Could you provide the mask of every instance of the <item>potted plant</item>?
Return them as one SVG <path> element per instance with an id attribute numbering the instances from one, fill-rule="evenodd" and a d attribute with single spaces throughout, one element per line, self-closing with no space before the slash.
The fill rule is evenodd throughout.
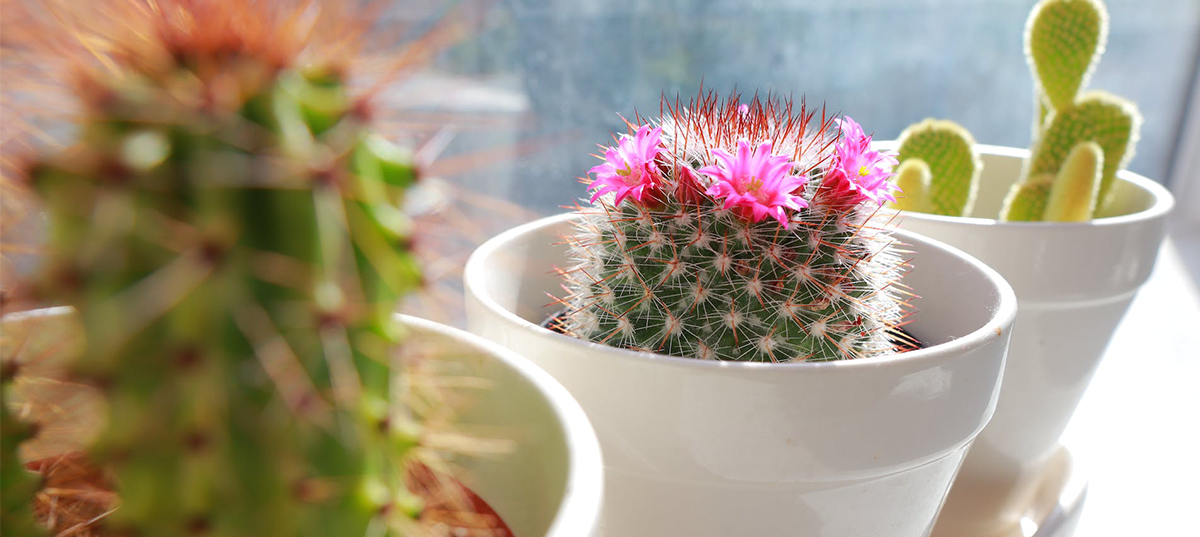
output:
<path id="1" fill-rule="evenodd" d="M 102 19 L 47 7 L 70 31 L 53 51 L 71 54 L 82 112 L 73 125 L 79 135 L 69 147 L 36 155 L 23 168 L 23 176 L 43 200 L 49 227 L 44 266 L 23 294 L 5 294 L 5 312 L 50 303 L 72 307 L 15 312 L 4 317 L 3 422 L 3 534 L 13 537 L 65 532 L 101 535 L 463 535 L 589 535 L 597 524 L 602 486 L 598 445 L 584 414 L 563 388 L 520 356 L 462 332 L 394 314 L 398 300 L 422 282 L 410 245 L 416 230 L 402 209 L 408 189 L 421 176 L 409 152 L 377 135 L 367 99 L 353 91 L 349 61 L 363 25 L 351 7 L 332 2 L 277 3 L 164 1 L 153 4 L 108 2 Z M 75 394 L 83 386 L 98 419 L 82 423 L 73 450 L 30 461 L 31 441 L 43 441 Z M 70 347 L 72 310 L 77 315 L 80 346 Z M 38 375 L 53 363 L 56 348 L 58 375 Z"/>
<path id="2" fill-rule="evenodd" d="M 605 455 L 607 491 L 602 529 L 606 535 L 761 535 L 806 534 L 920 536 L 927 534 L 965 449 L 991 413 L 1015 302 L 1005 283 L 994 272 L 961 252 L 913 234 L 890 232 L 887 220 L 876 218 L 878 203 L 891 198 L 891 156 L 868 149 L 870 139 L 851 118 L 831 119 L 775 99 L 723 100 L 708 94 L 685 106 L 664 102 L 665 117 L 633 124 L 593 171 L 591 206 L 515 228 L 482 245 L 465 268 L 469 329 L 523 353 L 565 385 L 581 403 L 598 432 Z"/>
<path id="3" fill-rule="evenodd" d="M 899 180 L 908 197 L 898 200 L 900 228 L 936 238 L 977 257 L 1000 273 L 1013 287 L 1020 305 L 1002 390 L 994 418 L 978 438 L 964 462 L 934 535 L 997 535 L 1016 531 L 1022 517 L 1035 508 L 1035 497 L 1057 498 L 1050 475 L 1059 471 L 1058 441 L 1099 363 L 1112 334 L 1137 291 L 1151 273 L 1174 200 L 1165 187 L 1123 169 L 1132 156 L 1141 120 L 1134 104 L 1104 92 L 1082 91 L 1103 50 L 1109 18 L 1099 0 L 1044 0 L 1034 7 L 1026 29 L 1026 48 L 1038 95 L 1033 146 L 1030 150 L 976 145 L 967 131 L 947 121 L 926 121 L 908 128 L 899 138 Z"/>

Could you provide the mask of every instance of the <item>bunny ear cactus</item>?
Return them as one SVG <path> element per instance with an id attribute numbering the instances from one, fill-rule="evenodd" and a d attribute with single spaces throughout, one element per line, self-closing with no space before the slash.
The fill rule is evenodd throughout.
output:
<path id="1" fill-rule="evenodd" d="M 85 71 L 79 93 L 84 106 L 75 145 L 32 163 L 27 174 L 44 199 L 50 222 L 49 258 L 40 290 L 43 298 L 76 307 L 86 331 L 87 348 L 71 367 L 74 376 L 104 390 L 108 421 L 88 456 L 113 474 L 121 504 L 103 523 L 106 532 L 120 535 L 416 535 L 423 502 L 406 481 L 410 469 L 429 457 L 427 411 L 438 404 L 431 387 L 407 375 L 396 354 L 405 334 L 391 315 L 398 300 L 422 281 L 410 246 L 411 223 L 399 208 L 418 173 L 407 152 L 375 136 L 365 102 L 351 98 L 346 66 L 338 59 L 309 68 L 299 55 L 309 20 L 271 3 L 169 1 L 158 9 L 130 12 L 138 41 L 117 42 L 105 57 L 111 70 Z M 306 8 L 337 11 L 334 3 L 305 3 Z"/>
<path id="2" fill-rule="evenodd" d="M 1071 107 L 1093 71 L 1103 53 L 1108 31 L 1108 16 L 1104 6 L 1099 0 L 1048 0 L 1035 5 L 1026 28 L 1025 51 L 1036 81 L 1035 94 L 1044 101 L 1046 111 Z"/>
<path id="3" fill-rule="evenodd" d="M 1043 0 L 1033 9 L 1026 30 L 1026 53 L 1036 81 L 1035 92 L 1038 97 L 1034 143 L 1022 178 L 1012 189 L 1000 215 L 1002 220 L 1021 221 L 1050 219 L 1045 213 L 1051 188 L 1045 183 L 1063 181 L 1076 185 L 1089 183 L 1091 176 L 1085 166 L 1066 166 L 1068 158 L 1081 144 L 1096 143 L 1102 151 L 1102 169 L 1095 200 L 1087 212 L 1070 211 L 1072 219 L 1087 220 L 1112 200 L 1112 185 L 1118 171 L 1124 168 L 1132 157 L 1142 119 L 1135 105 L 1121 98 L 1099 91 L 1081 92 L 1103 52 L 1108 31 L 1108 16 L 1103 3 L 1098 0 Z M 1085 191 L 1077 188 L 1061 187 L 1059 191 Z M 1064 213 L 1056 213 L 1054 218 L 1065 218 Z"/>
<path id="4" fill-rule="evenodd" d="M 1022 220 L 1042 220 L 1043 216 L 1033 208 L 1045 205 L 1046 201 L 1040 197 L 1027 197 L 1016 194 L 1031 178 L 1060 176 L 1069 155 L 1081 144 L 1097 143 L 1103 153 L 1103 166 L 1093 209 L 1084 220 L 1090 219 L 1098 208 L 1111 201 L 1111 187 L 1119 170 L 1123 169 L 1132 157 L 1142 119 L 1132 103 L 1102 92 L 1089 92 L 1080 98 L 1070 107 L 1053 111 L 1047 120 L 1043 130 L 1032 148 L 1029 160 L 1026 164 L 1025 179 L 1015 187 L 1002 212 L 1002 219 L 1017 221 Z M 1091 177 L 1073 178 L 1063 177 L 1072 181 L 1086 181 Z M 1033 203 L 1034 207 L 1023 206 L 1024 203 Z"/>
<path id="5" fill-rule="evenodd" d="M 965 216 L 971 212 L 975 198 L 982 166 L 973 138 L 967 130 L 952 121 L 928 119 L 906 129 L 900 136 L 898 180 L 905 183 L 898 183 L 905 195 L 892 204 L 893 208 L 953 216 Z M 928 180 L 921 179 L 927 172 Z"/>
<path id="6" fill-rule="evenodd" d="M 574 264 L 562 270 L 568 295 L 562 299 L 566 309 L 559 322 L 565 332 L 607 345 L 692 358 L 765 362 L 824 361 L 877 356 L 898 350 L 897 328 L 905 316 L 905 305 L 897 298 L 903 266 L 886 222 L 873 218 L 880 204 L 894 199 L 889 178 L 895 157 L 869 149 L 870 139 L 852 119 L 824 120 L 814 127 L 811 112 L 794 110 L 790 102 L 767 99 L 739 105 L 735 96 L 724 102 L 709 94 L 684 107 L 677 105 L 653 124 L 642 125 L 604 150 L 604 162 L 592 169 L 590 208 L 583 209 L 568 240 Z M 839 125 L 840 136 L 829 127 Z"/>

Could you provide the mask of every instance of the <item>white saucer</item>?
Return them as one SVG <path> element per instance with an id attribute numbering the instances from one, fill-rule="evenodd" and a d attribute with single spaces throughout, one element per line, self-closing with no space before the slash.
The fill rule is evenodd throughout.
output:
<path id="1" fill-rule="evenodd" d="M 1087 483 L 1085 473 L 1067 448 L 1060 445 L 1059 449 L 1052 459 L 1043 483 L 1021 523 L 1019 530 L 1005 537 L 1070 537 L 1074 534 L 1082 513 L 1087 490 Z"/>

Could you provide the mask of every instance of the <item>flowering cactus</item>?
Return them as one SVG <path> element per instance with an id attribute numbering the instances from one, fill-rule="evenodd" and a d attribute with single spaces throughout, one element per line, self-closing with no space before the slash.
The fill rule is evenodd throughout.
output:
<path id="1" fill-rule="evenodd" d="M 903 266 L 886 223 L 874 218 L 879 205 L 895 198 L 890 176 L 895 156 L 870 149 L 870 137 L 850 117 L 813 122 L 814 114 L 783 100 L 757 98 L 745 104 L 707 94 L 684 106 L 665 103 L 668 114 L 644 125 L 631 125 L 632 135 L 621 135 L 615 148 L 604 148 L 605 163 L 592 168 L 590 207 L 581 206 L 569 242 L 573 263 L 560 271 L 565 278 L 564 312 L 556 322 L 565 333 L 613 346 L 704 359 L 774 362 L 839 360 L 883 355 L 906 345 L 898 328 L 907 314 L 898 297 Z"/>

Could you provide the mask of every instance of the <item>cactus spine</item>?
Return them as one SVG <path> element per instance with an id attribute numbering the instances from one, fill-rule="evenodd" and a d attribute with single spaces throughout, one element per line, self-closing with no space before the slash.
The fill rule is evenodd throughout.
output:
<path id="1" fill-rule="evenodd" d="M 891 206 L 896 208 L 953 216 L 963 216 L 970 213 L 974 204 L 982 165 L 973 138 L 967 130 L 955 123 L 947 120 L 928 119 L 909 127 L 900 135 L 899 152 L 900 167 L 898 179 L 906 182 L 900 185 L 903 197 Z M 920 177 L 927 172 L 929 179 L 922 184 Z M 918 163 L 924 164 L 924 169 L 914 167 Z"/>
<path id="2" fill-rule="evenodd" d="M 1046 213 L 1050 191 L 1085 193 L 1087 189 L 1064 187 L 1049 188 L 1042 183 L 1063 181 L 1075 185 L 1089 184 L 1092 179 L 1088 166 L 1067 166 L 1068 158 L 1083 144 L 1096 143 L 1102 151 L 1102 168 L 1094 202 L 1079 199 L 1078 204 L 1092 206 L 1087 212 L 1071 211 L 1071 219 L 1090 219 L 1112 200 L 1112 185 L 1119 170 L 1124 168 L 1133 155 L 1142 119 L 1135 105 L 1121 98 L 1099 91 L 1083 92 L 1087 80 L 1103 53 L 1108 31 L 1108 16 L 1103 3 L 1098 0 L 1042 0 L 1031 13 L 1026 31 L 1026 55 L 1034 75 L 1037 103 L 1035 132 L 1031 155 L 1020 180 L 1012 188 L 1000 216 L 1002 220 L 1021 221 L 1053 219 Z M 1056 212 L 1052 218 L 1064 218 L 1064 213 Z"/>
<path id="3" fill-rule="evenodd" d="M 735 96 L 724 102 L 709 94 L 683 108 L 677 104 L 660 120 L 661 142 L 647 124 L 606 153 L 607 163 L 595 168 L 593 206 L 582 209 L 569 242 L 573 263 L 563 271 L 567 292 L 562 328 L 578 337 L 614 346 L 685 357 L 762 362 L 819 361 L 877 356 L 896 350 L 895 330 L 906 314 L 896 296 L 903 267 L 885 222 L 874 219 L 874 208 L 890 197 L 887 179 L 895 159 L 866 149 L 869 140 L 851 119 L 842 119 L 841 146 L 835 146 L 829 120 L 813 129 L 811 111 L 793 112 L 790 102 L 756 99 L 740 107 Z"/>
<path id="4" fill-rule="evenodd" d="M 35 161 L 26 173 L 45 202 L 50 221 L 49 260 L 39 290 L 44 299 L 76 307 L 86 332 L 87 348 L 71 365 L 73 376 L 103 389 L 108 421 L 87 455 L 114 476 L 121 507 L 103 521 L 104 532 L 116 535 L 176 535 L 205 533 L 224 536 L 427 535 L 418 524 L 423 502 L 406 481 L 411 468 L 428 458 L 426 411 L 438 403 L 396 357 L 404 335 L 391 314 L 399 298 L 421 282 L 409 245 L 411 224 L 399 207 L 418 174 L 408 153 L 374 135 L 365 103 L 351 99 L 346 66 L 339 61 L 309 66 L 300 55 L 310 21 L 273 3 L 168 1 L 155 10 L 130 10 L 130 42 L 114 41 L 104 57 L 112 70 L 85 70 L 79 95 L 84 107 L 75 145 Z M 5 501 L 9 501 L 9 430 L 5 415 Z M 334 3 L 304 3 L 304 8 L 337 10 Z M 337 17 L 322 11 L 322 23 Z"/>

